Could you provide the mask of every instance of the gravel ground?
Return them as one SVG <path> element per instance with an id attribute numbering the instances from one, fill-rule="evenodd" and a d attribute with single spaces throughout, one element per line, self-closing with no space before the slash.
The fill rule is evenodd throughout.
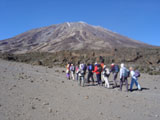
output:
<path id="1" fill-rule="evenodd" d="M 152 76 L 144 74 L 140 77 L 139 82 L 144 90 L 141 91 L 125 92 L 125 85 L 122 92 L 118 91 L 118 88 L 112 89 L 108 89 L 101 86 L 93 86 L 87 85 L 84 87 L 79 87 L 77 81 L 67 80 L 63 71 L 65 69 L 56 67 L 52 68 L 49 68 L 41 66 L 35 66 L 27 64 L 21 63 L 11 62 L 0 60 L 0 120 L 136 120 L 160 120 L 160 76 Z M 112 74 L 109 80 L 112 85 Z"/>

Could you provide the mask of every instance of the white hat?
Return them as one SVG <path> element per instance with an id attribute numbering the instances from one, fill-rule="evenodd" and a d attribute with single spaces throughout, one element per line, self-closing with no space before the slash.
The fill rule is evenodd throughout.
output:
<path id="1" fill-rule="evenodd" d="M 124 63 L 121 63 L 121 67 L 124 67 Z"/>

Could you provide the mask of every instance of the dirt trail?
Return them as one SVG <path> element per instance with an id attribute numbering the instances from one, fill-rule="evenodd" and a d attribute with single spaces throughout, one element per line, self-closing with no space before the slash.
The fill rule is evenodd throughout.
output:
<path id="1" fill-rule="evenodd" d="M 123 91 L 121 92 L 117 89 L 107 89 L 103 87 L 99 86 L 93 86 L 79 87 L 76 81 L 70 80 L 65 79 L 65 73 L 62 73 L 63 69 L 57 67 L 53 68 L 49 68 L 40 66 L 34 66 L 27 64 L 21 63 L 11 62 L 0 60 L 0 120 L 136 120 L 159 120 L 160 118 L 160 76 L 152 76 L 144 74 L 141 77 L 139 81 L 144 91 L 135 91 L 131 93 L 124 92 L 125 86 L 123 87 Z M 112 82 L 112 78 L 110 78 L 110 83 Z"/>

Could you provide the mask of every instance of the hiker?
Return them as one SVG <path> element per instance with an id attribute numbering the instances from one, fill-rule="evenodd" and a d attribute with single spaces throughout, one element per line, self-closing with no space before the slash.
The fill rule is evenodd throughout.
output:
<path id="1" fill-rule="evenodd" d="M 72 64 L 71 63 L 70 70 L 70 74 L 72 75 L 70 75 L 73 81 L 75 78 L 74 79 L 75 71 L 75 66 Z"/>
<path id="2" fill-rule="evenodd" d="M 104 68 L 102 74 L 104 75 L 105 87 L 110 88 L 109 82 L 109 78 L 110 74 L 109 67 L 108 69 L 106 65 L 104 65 Z"/>
<path id="3" fill-rule="evenodd" d="M 101 76 L 102 68 L 100 64 L 96 64 L 98 63 L 96 61 L 94 71 L 92 71 L 96 73 L 96 74 L 98 85 L 100 85 L 102 83 L 101 78 Z"/>
<path id="4" fill-rule="evenodd" d="M 84 72 L 85 67 L 84 69 L 85 65 L 84 64 L 80 64 L 79 67 L 79 76 L 78 83 L 80 87 L 82 83 L 83 88 L 84 86 L 85 78 L 84 80 L 85 70 Z"/>
<path id="5" fill-rule="evenodd" d="M 85 66 L 83 67 L 84 73 L 84 80 L 87 80 L 85 78 L 87 69 L 87 65 L 86 64 L 82 64 Z"/>
<path id="6" fill-rule="evenodd" d="M 110 68 L 110 72 L 113 73 L 114 72 L 114 68 L 115 64 L 113 63 L 112 63 Z"/>
<path id="7" fill-rule="evenodd" d="M 100 64 L 102 68 L 102 72 L 103 72 L 104 66 L 104 60 L 102 58 L 101 64 Z M 104 78 L 104 74 L 103 73 L 101 77 L 102 79 L 102 85 L 104 81 L 105 82 Z"/>
<path id="8" fill-rule="evenodd" d="M 113 69 L 112 67 L 113 77 L 114 75 L 113 79 L 115 84 L 114 83 L 114 87 L 117 87 L 117 76 L 119 72 L 119 67 L 116 63 L 116 66 L 115 63 Z"/>
<path id="9" fill-rule="evenodd" d="M 76 65 L 76 79 L 78 82 L 79 75 L 79 71 L 80 73 L 79 69 L 79 65 L 80 64 Z"/>
<path id="10" fill-rule="evenodd" d="M 125 82 L 126 88 L 126 92 L 128 92 L 128 82 L 127 78 L 129 77 L 129 70 L 125 67 L 123 63 L 121 64 L 120 73 L 120 89 L 118 90 L 122 91 L 123 82 Z"/>
<path id="11" fill-rule="evenodd" d="M 68 63 L 66 67 L 66 74 L 68 81 L 70 78 L 70 63 Z"/>
<path id="12" fill-rule="evenodd" d="M 88 69 L 87 84 L 88 83 L 90 83 L 90 78 L 92 81 L 92 85 L 94 85 L 94 80 L 93 75 L 94 65 L 92 64 L 88 64 L 87 70 Z"/>
<path id="13" fill-rule="evenodd" d="M 131 93 L 132 91 L 132 90 L 134 83 L 137 87 L 139 91 L 141 91 L 141 87 L 139 83 L 138 82 L 138 77 L 140 77 L 140 75 L 139 71 L 135 70 L 137 71 L 134 71 L 133 67 L 130 67 L 131 80 L 130 89 Z"/>

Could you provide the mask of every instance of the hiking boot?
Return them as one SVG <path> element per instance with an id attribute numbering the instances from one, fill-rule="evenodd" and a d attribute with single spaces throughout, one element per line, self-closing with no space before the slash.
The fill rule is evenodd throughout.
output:
<path id="1" fill-rule="evenodd" d="M 142 89 L 138 89 L 138 91 L 142 91 Z"/>
<path id="2" fill-rule="evenodd" d="M 130 92 L 133 92 L 133 90 L 130 90 Z"/>

